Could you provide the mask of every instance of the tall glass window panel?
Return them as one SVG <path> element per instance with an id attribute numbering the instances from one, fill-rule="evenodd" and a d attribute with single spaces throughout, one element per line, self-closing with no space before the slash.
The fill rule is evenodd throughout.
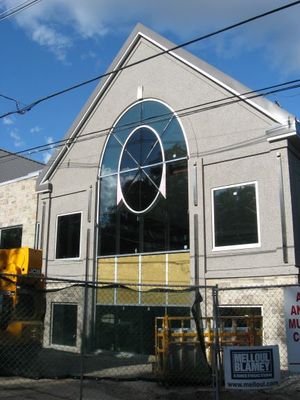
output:
<path id="1" fill-rule="evenodd" d="M 187 160 L 167 164 L 167 199 L 169 231 L 169 246 L 168 250 L 184 250 L 189 248 L 189 226 L 188 203 L 188 190 L 187 167 Z"/>
<path id="2" fill-rule="evenodd" d="M 214 211 L 214 217 L 215 247 L 236 246 L 249 245 L 258 244 L 258 225 L 257 210 L 256 185 L 251 183 L 238 186 L 216 189 L 213 191 Z"/>
<path id="3" fill-rule="evenodd" d="M 119 229 L 118 229 L 120 237 L 120 248 L 118 253 L 123 254 L 134 254 L 141 251 L 140 230 L 140 217 L 137 215 L 132 213 L 125 208 L 125 206 L 120 206 L 120 212 L 118 216 L 119 222 Z"/>
<path id="4" fill-rule="evenodd" d="M 52 344 L 68 346 L 76 346 L 77 332 L 77 305 L 71 304 L 60 304 L 52 303 Z"/>
<path id="5" fill-rule="evenodd" d="M 81 213 L 73 213 L 75 214 L 62 215 L 57 217 L 57 230 L 56 253 L 56 258 L 59 259 L 78 258 L 80 255 L 80 244 L 81 222 Z"/>
<path id="6" fill-rule="evenodd" d="M 181 127 L 177 119 L 173 116 L 164 130 L 161 136 L 164 148 L 166 160 L 175 160 L 186 156 L 186 145 L 184 136 L 183 136 Z"/>
<path id="7" fill-rule="evenodd" d="M 116 254 L 118 246 L 118 242 L 119 234 L 118 230 L 117 205 L 117 175 L 112 175 L 101 179 L 100 184 L 100 204 L 101 204 L 99 216 L 99 233 L 100 233 L 98 245 L 98 254 L 105 255 Z"/>
<path id="8" fill-rule="evenodd" d="M 119 157 L 122 149 L 122 144 L 118 141 L 114 135 L 111 135 L 108 142 L 107 146 L 107 150 L 104 155 L 102 162 L 101 173 L 102 176 L 109 175 L 113 173 L 116 173 L 118 168 Z"/>
<path id="9" fill-rule="evenodd" d="M 167 205 L 167 201 L 160 195 L 159 199 L 155 207 L 154 207 L 147 213 L 143 217 L 143 225 L 142 229 L 143 237 L 143 243 L 142 252 L 155 252 L 169 250 L 169 222 Z"/>

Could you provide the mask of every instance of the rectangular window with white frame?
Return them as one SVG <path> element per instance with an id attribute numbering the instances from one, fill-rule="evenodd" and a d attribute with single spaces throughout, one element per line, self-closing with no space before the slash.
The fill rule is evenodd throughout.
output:
<path id="1" fill-rule="evenodd" d="M 80 257 L 81 228 L 81 222 L 82 212 L 67 214 L 57 216 L 56 235 L 56 259 L 75 259 Z"/>
<path id="2" fill-rule="evenodd" d="M 236 185 L 226 186 L 212 189 L 213 248 L 213 250 L 225 250 L 256 247 L 260 246 L 260 234 L 258 204 L 258 195 L 257 182 L 249 182 Z"/>
<path id="3" fill-rule="evenodd" d="M 19 226 L 14 226 L 10 227 L 0 228 L 0 248 L 3 249 L 7 249 L 18 248 L 22 246 L 22 227 L 21 225 Z"/>

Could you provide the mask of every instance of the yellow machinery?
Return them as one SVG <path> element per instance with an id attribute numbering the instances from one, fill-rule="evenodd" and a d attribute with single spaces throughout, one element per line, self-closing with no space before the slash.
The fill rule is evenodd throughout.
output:
<path id="1" fill-rule="evenodd" d="M 212 328 L 213 319 L 209 317 L 200 319 L 203 327 L 203 338 L 205 349 L 205 357 L 201 351 L 201 347 L 196 329 L 192 329 L 192 318 L 188 317 L 170 317 L 166 315 L 163 317 L 157 317 L 155 323 L 155 365 L 154 365 L 156 376 L 161 379 L 174 379 L 178 382 L 194 381 L 196 381 L 196 376 L 201 383 L 207 379 L 207 370 L 202 367 L 207 359 L 209 365 L 212 365 L 212 348 L 215 338 L 213 327 Z M 262 316 L 223 316 L 219 318 L 218 340 L 222 350 L 224 346 L 233 345 L 239 346 L 243 345 L 250 346 L 262 344 Z"/>
<path id="2" fill-rule="evenodd" d="M 19 344 L 31 342 L 40 342 L 42 333 L 43 320 L 45 309 L 44 283 L 41 271 L 42 265 L 42 251 L 26 247 L 13 249 L 0 249 L 0 331 L 1 347 L 13 344 Z"/>

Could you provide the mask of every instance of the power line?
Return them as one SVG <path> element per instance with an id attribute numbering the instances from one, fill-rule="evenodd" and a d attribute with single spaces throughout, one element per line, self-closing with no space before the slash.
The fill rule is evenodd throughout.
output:
<path id="1" fill-rule="evenodd" d="M 7 100 L 12 101 L 15 103 L 17 110 L 21 109 L 20 108 L 20 101 L 17 100 L 11 97 L 1 94 L 0 93 L 0 97 Z"/>
<path id="2" fill-rule="evenodd" d="M 42 0 L 26 0 L 26 1 L 16 6 L 10 8 L 1 13 L 0 14 L 0 21 L 1 21 L 15 15 L 20 12 L 23 11 L 37 3 L 41 1 Z"/>
<path id="3" fill-rule="evenodd" d="M 1 21 L 10 17 L 17 14 L 18 13 L 27 9 L 28 8 L 41 1 L 42 0 L 26 0 L 26 1 L 16 6 L 10 8 L 0 13 L 0 21 Z M 1 94 L 0 93 L 0 97 L 5 99 L 8 100 L 15 102 L 16 108 L 16 113 L 22 114 L 22 112 L 20 109 L 20 102 L 17 100 L 8 96 Z"/>
<path id="4" fill-rule="evenodd" d="M 157 122 L 169 119 L 172 115 L 176 115 L 179 117 L 183 117 L 202 112 L 208 111 L 230 105 L 267 95 L 300 88 L 300 79 L 289 81 L 255 90 L 250 91 L 237 95 L 233 95 L 226 98 L 222 98 L 199 104 L 179 109 L 173 112 L 166 113 L 153 117 L 149 117 L 142 122 Z M 113 126 L 85 133 L 79 137 L 62 139 L 49 144 L 40 145 L 6 155 L 0 156 L 0 160 L 10 157 L 9 160 L 0 161 L 2 163 L 12 160 L 22 154 L 34 154 L 60 147 L 66 144 L 71 145 L 76 142 L 78 143 L 82 141 L 90 140 L 92 135 L 105 136 L 112 130 Z M 118 129 L 120 131 L 131 127 L 135 127 L 139 121 L 133 121 L 133 122 L 119 126 Z"/>
<path id="5" fill-rule="evenodd" d="M 17 110 L 7 112 L 4 114 L 0 115 L 0 119 L 8 116 L 14 114 L 23 114 L 29 111 L 36 106 L 46 101 L 58 96 L 96 81 L 102 78 L 107 77 L 111 75 L 115 75 L 119 72 L 137 65 L 147 61 L 151 60 L 164 54 L 169 54 L 179 49 L 195 43 L 212 37 L 244 25 L 254 21 L 276 13 L 285 10 L 289 8 L 300 4 L 300 0 L 298 0 L 280 7 L 276 8 L 241 21 L 213 32 L 209 33 L 178 45 L 166 50 L 164 50 L 153 55 L 118 68 L 112 71 L 107 72 L 96 77 L 81 82 L 77 84 L 38 99 L 27 105 Z"/>

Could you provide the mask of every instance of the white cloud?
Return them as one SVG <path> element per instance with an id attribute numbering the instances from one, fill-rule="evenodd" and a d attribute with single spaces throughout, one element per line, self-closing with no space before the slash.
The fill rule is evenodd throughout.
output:
<path id="1" fill-rule="evenodd" d="M 48 0 L 40 2 L 14 17 L 18 24 L 25 29 L 32 39 L 54 53 L 58 59 L 65 61 L 68 51 L 74 44 L 74 40 L 93 38 L 121 32 L 127 32 L 136 22 L 141 22 L 155 30 L 164 34 L 172 33 L 177 36 L 179 41 L 203 34 L 231 24 L 285 4 L 287 0 L 253 0 L 249 1 L 235 0 L 184 0 L 151 0 L 132 0 L 128 1 L 120 0 Z M 298 70 L 300 66 L 300 26 L 299 22 L 300 12 L 300 6 L 295 6 L 284 11 L 251 23 L 246 26 L 233 30 L 230 34 L 218 36 L 209 42 L 209 46 L 214 48 L 223 57 L 235 57 L 243 52 L 262 48 L 271 68 L 283 69 L 288 73 Z M 3 0 L 7 7 L 18 4 L 18 0 Z M 202 45 L 208 45 L 206 40 Z"/>
<path id="2" fill-rule="evenodd" d="M 46 25 L 37 23 L 30 27 L 32 39 L 39 44 L 48 48 L 52 52 L 53 52 L 58 59 L 65 62 L 66 57 L 66 53 L 68 49 L 72 46 L 71 40 L 66 36 L 56 31 L 52 28 Z"/>
<path id="3" fill-rule="evenodd" d="M 25 143 L 22 139 L 18 132 L 18 130 L 17 128 L 13 128 L 15 129 L 11 130 L 9 134 L 11 138 L 12 138 L 14 142 L 14 146 L 17 147 L 21 147 L 25 145 Z"/>
<path id="4" fill-rule="evenodd" d="M 34 126 L 34 127 L 30 129 L 30 133 L 38 133 L 43 129 L 38 126 Z"/>
<path id="5" fill-rule="evenodd" d="M 97 58 L 97 54 L 96 53 L 92 51 L 88 51 L 88 52 L 83 54 L 80 56 L 81 60 L 94 59 L 95 59 Z"/>
<path id="6" fill-rule="evenodd" d="M 48 151 L 50 152 L 47 152 L 43 153 L 43 161 L 46 165 L 51 157 L 52 153 L 53 152 Z"/>
<path id="7" fill-rule="evenodd" d="M 9 117 L 4 117 L 3 120 L 3 124 L 6 125 L 13 125 L 14 123 L 13 119 Z"/>
<path id="8" fill-rule="evenodd" d="M 45 164 L 47 164 L 52 155 L 53 151 L 54 150 L 50 150 L 43 153 L 43 160 Z M 45 139 L 46 143 L 50 145 L 50 149 L 53 149 L 54 146 L 51 146 L 51 145 L 54 141 L 53 137 L 49 136 L 50 137 L 45 137 Z"/>

